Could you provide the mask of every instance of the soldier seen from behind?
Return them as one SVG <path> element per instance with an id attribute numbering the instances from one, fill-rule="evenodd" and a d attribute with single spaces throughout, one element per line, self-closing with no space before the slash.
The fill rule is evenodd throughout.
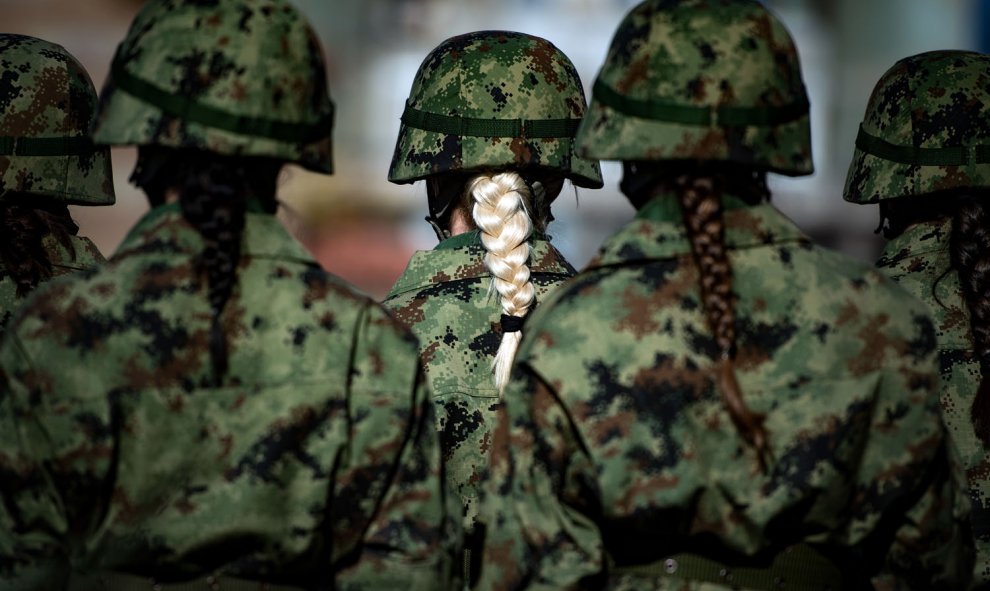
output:
<path id="1" fill-rule="evenodd" d="M 874 269 L 817 246 L 768 203 L 767 174 L 806 175 L 812 172 L 808 106 L 796 49 L 785 27 L 759 3 L 746 0 L 649 0 L 634 7 L 620 25 L 595 84 L 591 107 L 577 135 L 578 152 L 588 157 L 623 161 L 622 190 L 638 210 L 636 218 L 605 242 L 595 260 L 542 304 L 527 323 L 492 448 L 491 479 L 483 490 L 480 513 L 487 525 L 480 589 L 867 589 L 873 582 L 882 588 L 958 589 L 968 580 L 971 563 L 959 477 L 952 469 L 940 415 L 934 330 L 926 308 Z"/>
<path id="2" fill-rule="evenodd" d="M 976 558 L 973 574 L 973 588 L 990 588 L 990 203 L 990 56 L 964 51 L 933 51 L 901 59 L 880 78 L 872 94 L 856 141 L 856 150 L 848 173 L 844 196 L 847 201 L 866 204 L 878 203 L 887 244 L 876 266 L 927 305 L 935 321 L 942 380 L 942 408 L 949 436 L 958 449 L 967 475 Z"/>
<path id="3" fill-rule="evenodd" d="M 415 339 L 378 305 L 323 269 L 276 221 L 276 180 L 283 163 L 294 162 L 316 172 L 330 173 L 332 114 L 321 47 L 306 21 L 286 0 L 151 0 L 142 9 L 115 55 L 93 134 L 98 143 L 139 146 L 133 182 L 144 190 L 152 206 L 104 267 L 45 285 L 9 328 L 0 359 L 0 587 L 18 589 L 276 589 L 433 589 L 451 586 L 460 521 L 455 497 L 445 494 L 430 393 L 418 361 Z"/>
<path id="4" fill-rule="evenodd" d="M 77 235 L 78 227 L 70 216 L 67 205 L 109 205 L 114 203 L 109 148 L 95 148 L 88 133 L 97 105 L 97 95 L 88 74 L 79 62 L 61 46 L 29 36 L 0 33 L 0 333 L 22 301 L 40 284 L 54 277 L 90 267 L 103 261 L 103 257 L 89 239 Z"/>
<path id="5" fill-rule="evenodd" d="M 441 442 L 449 481 L 459 492 L 464 505 L 466 527 L 473 530 L 477 511 L 477 487 L 486 464 L 494 417 L 523 328 L 523 320 L 538 303 L 575 272 L 546 235 L 551 205 L 567 180 L 580 187 L 599 188 L 602 184 L 598 162 L 576 157 L 572 140 L 587 106 L 580 79 L 569 58 L 545 39 L 515 32 L 481 31 L 449 38 L 432 51 L 421 64 L 407 102 L 388 179 L 398 184 L 426 180 L 429 217 L 441 243 L 432 250 L 417 252 L 383 304 L 418 336 L 423 364 L 434 391 Z M 464 571 L 470 571 L 472 548 L 466 549 Z"/>

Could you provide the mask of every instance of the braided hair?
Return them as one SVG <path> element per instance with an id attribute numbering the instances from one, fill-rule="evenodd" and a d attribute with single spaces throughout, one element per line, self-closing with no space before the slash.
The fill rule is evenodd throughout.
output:
<path id="1" fill-rule="evenodd" d="M 532 203 L 530 188 L 517 172 L 475 175 L 469 182 L 467 192 L 473 200 L 472 218 L 479 229 L 482 242 L 487 252 L 483 261 L 492 276 L 492 288 L 499 293 L 502 311 L 502 339 L 492 366 L 496 388 L 501 392 L 507 383 L 512 363 L 521 338 L 520 319 L 527 315 L 535 300 L 535 288 L 530 280 L 528 262 L 530 254 L 529 240 L 533 227 L 528 205 Z"/>
<path id="2" fill-rule="evenodd" d="M 970 325 L 977 357 L 980 365 L 981 377 L 971 409 L 971 418 L 976 434 L 985 445 L 990 445 L 990 295 L 990 215 L 983 201 L 975 199 L 962 199 L 952 221 L 952 232 L 950 240 L 950 252 L 952 264 L 959 276 L 962 294 L 968 306 L 970 314 Z"/>
<path id="3" fill-rule="evenodd" d="M 212 314 L 209 347 L 214 383 L 219 386 L 227 370 L 227 341 L 220 318 L 237 282 L 237 270 L 248 201 L 253 200 L 263 205 L 270 214 L 276 210 L 275 191 L 277 176 L 282 163 L 273 159 L 220 156 L 215 153 L 142 146 L 132 180 L 147 193 L 153 205 L 163 204 L 169 191 L 177 192 L 183 217 L 201 235 L 205 244 L 196 261 L 198 272 L 207 276 L 208 298 Z"/>
<path id="4" fill-rule="evenodd" d="M 769 196 L 765 180 L 765 173 L 724 163 L 707 165 L 679 163 L 674 167 L 655 162 L 628 162 L 625 166 L 622 188 L 634 205 L 641 207 L 660 191 L 671 187 L 679 199 L 684 224 L 694 260 L 698 268 L 702 305 L 709 329 L 713 333 L 718 352 L 716 383 L 725 408 L 738 432 L 745 442 L 756 450 L 761 471 L 766 472 L 771 458 L 767 431 L 764 425 L 765 416 L 751 411 L 746 405 L 735 374 L 736 343 L 735 314 L 735 298 L 732 291 L 732 272 L 724 239 L 725 227 L 721 197 L 722 187 L 730 185 L 735 193 L 752 205 L 767 200 Z"/>
<path id="5" fill-rule="evenodd" d="M 975 432 L 984 445 L 990 445 L 990 295 L 990 212 L 985 204 L 990 195 L 985 192 L 978 195 L 971 192 L 950 191 L 936 196 L 931 194 L 884 201 L 880 203 L 880 228 L 888 239 L 895 238 L 913 224 L 941 219 L 950 219 L 952 228 L 949 243 L 951 269 L 957 272 L 960 282 L 961 295 L 969 311 L 971 332 L 981 375 L 970 413 Z M 932 284 L 932 296 L 936 292 Z"/>
<path id="6" fill-rule="evenodd" d="M 14 194 L 6 194 L 0 207 L 0 263 L 3 273 L 11 277 L 16 285 L 16 296 L 22 297 L 28 294 L 40 283 L 52 277 L 54 271 L 52 262 L 44 246 L 45 237 L 50 236 L 75 256 L 75 251 L 71 238 L 78 233 L 78 227 L 73 221 L 65 204 L 40 201 L 37 196 Z"/>

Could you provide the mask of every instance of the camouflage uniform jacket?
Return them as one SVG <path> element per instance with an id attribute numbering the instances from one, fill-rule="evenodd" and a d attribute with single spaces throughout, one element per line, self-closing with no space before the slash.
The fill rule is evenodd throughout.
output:
<path id="1" fill-rule="evenodd" d="M 494 385 L 491 367 L 502 338 L 498 294 L 489 292 L 491 277 L 483 263 L 485 251 L 476 230 L 444 240 L 433 251 L 417 251 L 383 303 L 398 320 L 410 328 L 420 342 L 422 361 L 433 391 L 441 443 L 448 479 L 461 496 L 465 506 L 467 525 L 472 524 L 476 513 L 477 488 L 481 473 L 487 464 L 495 413 L 499 404 L 499 395 Z M 538 303 L 562 282 L 574 274 L 574 269 L 546 239 L 532 239 L 529 265 Z"/>
<path id="2" fill-rule="evenodd" d="M 52 263 L 52 276 L 55 277 L 85 269 L 104 262 L 104 258 L 92 241 L 87 238 L 76 236 L 71 237 L 72 251 L 52 237 L 48 235 L 43 243 L 48 258 Z M 17 286 L 15 281 L 0 268 L 0 334 L 15 312 L 25 298 L 17 296 Z"/>
<path id="3" fill-rule="evenodd" d="M 713 382 L 712 368 L 717 349 L 700 308 L 697 273 L 675 198 L 664 196 L 652 200 L 635 219 L 604 244 L 598 258 L 541 306 L 529 321 L 493 441 L 491 478 L 483 491 L 481 514 L 488 526 L 480 589 L 524 588 L 719 589 L 731 587 L 662 575 L 608 574 L 609 560 L 620 566 L 652 564 L 680 552 L 702 554 L 727 564 L 740 564 L 802 542 L 812 543 L 860 583 L 884 567 L 921 588 L 957 587 L 971 566 L 964 515 L 952 515 L 959 486 L 947 460 L 938 405 L 934 330 L 925 309 L 877 271 L 816 246 L 770 205 L 747 207 L 726 196 L 726 241 L 733 270 L 738 350 L 736 372 L 745 401 L 754 412 L 765 414 L 773 460 L 766 476 L 732 424 Z"/>
<path id="4" fill-rule="evenodd" d="M 945 220 L 919 224 L 909 228 L 887 244 L 877 266 L 918 299 L 927 303 L 935 322 L 942 376 L 941 404 L 948 433 L 958 450 L 967 474 L 974 537 L 977 551 L 973 585 L 990 585 L 990 462 L 990 454 L 976 437 L 970 418 L 970 410 L 981 375 L 979 363 L 973 351 L 969 310 L 961 294 L 958 274 L 951 267 L 949 244 L 951 220 Z"/>
<path id="5" fill-rule="evenodd" d="M 358 589 L 442 589 L 452 568 L 460 526 L 455 495 L 443 494 L 440 456 L 428 386 L 421 373 L 414 338 L 379 306 L 320 268 L 271 215 L 247 214 L 237 283 L 221 320 L 228 339 L 229 372 L 220 387 L 215 386 L 207 353 L 211 314 L 205 287 L 194 268 L 203 240 L 172 205 L 151 210 L 133 229 L 111 261 L 101 268 L 52 281 L 28 301 L 0 352 L 0 589 L 61 589 L 67 575 L 79 580 L 96 571 L 115 571 L 167 580 L 186 579 L 216 572 L 234 577 L 302 587 Z"/>

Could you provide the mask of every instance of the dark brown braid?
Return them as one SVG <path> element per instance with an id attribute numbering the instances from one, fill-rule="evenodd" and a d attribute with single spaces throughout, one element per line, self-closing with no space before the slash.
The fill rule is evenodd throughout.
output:
<path id="1" fill-rule="evenodd" d="M 982 200 L 965 198 L 960 200 L 952 221 L 952 232 L 950 240 L 950 252 L 952 264 L 959 276 L 962 294 L 968 306 L 970 314 L 970 325 L 977 357 L 980 363 L 981 377 L 971 409 L 971 418 L 976 434 L 985 445 L 990 445 L 990 215 Z"/>
<path id="2" fill-rule="evenodd" d="M 710 176 L 686 175 L 677 177 L 674 183 L 681 205 L 685 225 L 695 261 L 699 269 L 702 303 L 710 329 L 714 334 L 720 357 L 718 371 L 717 385 L 729 415 L 742 438 L 756 450 L 760 467 L 763 472 L 767 471 L 770 458 L 767 432 L 764 426 L 765 415 L 750 412 L 744 401 L 734 371 L 736 348 L 734 297 L 732 290 L 732 273 L 724 241 L 724 225 L 720 195 Z"/>
<path id="3" fill-rule="evenodd" d="M 237 271 L 248 200 L 255 200 L 273 212 L 275 208 L 275 186 L 281 163 L 267 159 L 225 157 L 206 152 L 176 151 L 153 148 L 142 150 L 134 177 L 135 183 L 144 188 L 153 203 L 162 203 L 168 189 L 177 191 L 183 216 L 201 235 L 205 244 L 197 262 L 201 273 L 206 273 L 212 317 L 209 345 L 214 382 L 219 385 L 227 371 L 228 363 L 227 341 L 221 322 L 221 315 L 237 281 Z"/>
<path id="4" fill-rule="evenodd" d="M 39 196 L 7 194 L 0 205 L 0 262 L 3 274 L 9 275 L 15 281 L 17 296 L 22 297 L 31 292 L 39 283 L 53 276 L 53 264 L 44 246 L 44 239 L 50 235 L 67 249 L 74 258 L 75 252 L 71 239 L 78 231 L 78 227 L 72 220 L 66 205 L 45 202 Z"/>

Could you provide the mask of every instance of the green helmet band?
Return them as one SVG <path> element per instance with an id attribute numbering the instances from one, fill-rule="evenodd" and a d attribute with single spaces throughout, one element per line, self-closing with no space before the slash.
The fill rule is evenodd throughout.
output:
<path id="1" fill-rule="evenodd" d="M 855 144 L 856 148 L 867 154 L 886 160 L 902 164 L 918 166 L 965 166 L 973 164 L 990 164 L 990 145 L 954 146 L 935 148 L 926 148 L 897 145 L 869 133 L 860 126 Z"/>
<path id="2" fill-rule="evenodd" d="M 798 120 L 806 115 L 810 105 L 804 96 L 789 104 L 775 107 L 744 107 L 722 106 L 703 107 L 682 105 L 657 101 L 636 99 L 624 96 L 598 78 L 593 87 L 593 98 L 601 104 L 612 108 L 625 115 L 662 122 L 713 127 L 743 127 L 747 126 L 770 127 Z"/>
<path id="3" fill-rule="evenodd" d="M 118 55 L 113 62 L 111 72 L 117 88 L 169 115 L 191 122 L 229 132 L 287 142 L 308 143 L 330 135 L 332 129 L 334 110 L 333 102 L 329 104 L 329 111 L 314 123 L 296 123 L 264 118 L 240 116 L 202 103 L 188 97 L 172 93 L 134 75 L 127 71 Z"/>
<path id="4" fill-rule="evenodd" d="M 410 127 L 424 131 L 452 135 L 475 137 L 542 138 L 573 138 L 582 119 L 537 119 L 533 120 L 515 119 L 491 119 L 448 116 L 424 111 L 406 106 L 400 121 Z"/>
<path id="5" fill-rule="evenodd" d="M 5 136 L 0 138 L 0 156 L 48 157 L 53 156 L 75 156 L 88 157 L 96 153 L 97 149 L 89 137 L 81 136 L 49 137 L 15 137 Z"/>

